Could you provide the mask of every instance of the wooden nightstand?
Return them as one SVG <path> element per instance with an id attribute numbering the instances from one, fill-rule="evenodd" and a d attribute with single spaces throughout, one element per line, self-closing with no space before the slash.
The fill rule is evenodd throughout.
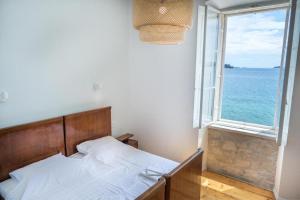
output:
<path id="1" fill-rule="evenodd" d="M 138 141 L 133 139 L 129 139 L 135 135 L 128 133 L 123 135 L 122 135 L 116 138 L 118 140 L 124 143 L 133 147 L 138 148 Z"/>
<path id="2" fill-rule="evenodd" d="M 133 139 L 129 139 L 127 144 L 138 149 L 138 141 Z"/>

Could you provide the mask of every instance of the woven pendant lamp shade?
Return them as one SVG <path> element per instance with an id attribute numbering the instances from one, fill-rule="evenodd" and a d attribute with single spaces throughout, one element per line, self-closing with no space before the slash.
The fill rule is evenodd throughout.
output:
<path id="1" fill-rule="evenodd" d="M 133 23 L 135 28 L 139 31 L 140 35 L 140 39 L 145 42 L 157 44 L 178 44 L 184 41 L 185 32 L 190 29 L 192 24 L 193 4 L 193 0 L 133 0 Z"/>

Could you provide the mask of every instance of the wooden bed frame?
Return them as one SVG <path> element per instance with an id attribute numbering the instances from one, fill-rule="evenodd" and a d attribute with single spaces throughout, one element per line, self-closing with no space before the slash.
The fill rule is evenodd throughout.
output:
<path id="1" fill-rule="evenodd" d="M 106 136 L 111 136 L 111 107 L 106 107 L 99 109 L 72 114 L 65 116 L 64 117 L 65 131 L 65 135 L 66 141 L 65 139 L 66 149 L 66 155 L 69 156 L 77 152 L 76 145 L 77 145 L 85 141 L 103 137 Z"/>
<path id="2" fill-rule="evenodd" d="M 0 181 L 7 179 L 11 171 L 46 158 L 59 152 L 63 153 L 64 155 L 69 156 L 77 152 L 76 145 L 85 141 L 111 135 L 111 107 L 107 107 L 98 109 L 69 115 L 52 119 L 4 129 L 0 129 Z M 196 200 L 200 199 L 201 178 L 202 164 L 202 151 L 198 150 L 189 158 L 182 163 L 175 169 L 161 178 L 156 184 L 141 195 L 137 200 Z"/>
<path id="3" fill-rule="evenodd" d="M 183 162 L 176 168 L 168 174 L 164 176 L 166 180 L 166 186 L 165 199 L 168 200 L 200 200 L 201 192 L 201 182 L 202 168 L 202 164 L 203 150 L 198 149 L 195 153 Z"/>
<path id="4" fill-rule="evenodd" d="M 17 169 L 32 163 L 46 158 L 52 155 L 54 155 L 60 152 L 64 154 L 65 152 L 64 137 L 63 120 L 63 116 L 58 118 L 52 119 L 28 124 L 4 129 L 0 129 L 0 181 L 7 179 L 10 172 Z"/>

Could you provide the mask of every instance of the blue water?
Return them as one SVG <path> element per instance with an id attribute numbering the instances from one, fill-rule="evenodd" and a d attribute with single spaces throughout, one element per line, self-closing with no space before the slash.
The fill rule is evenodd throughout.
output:
<path id="1" fill-rule="evenodd" d="M 230 120 L 239 121 L 264 125 L 273 126 L 274 122 L 275 103 L 276 99 L 279 75 L 279 69 L 273 69 L 242 68 L 238 68 L 230 69 L 226 68 L 224 75 L 224 81 L 222 103 L 222 109 L 221 118 Z"/>

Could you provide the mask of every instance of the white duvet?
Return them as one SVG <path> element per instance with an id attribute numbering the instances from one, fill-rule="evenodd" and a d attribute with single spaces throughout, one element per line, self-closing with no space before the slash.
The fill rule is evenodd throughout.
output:
<path id="1" fill-rule="evenodd" d="M 104 148 L 100 147 L 91 153 L 81 158 L 66 158 L 66 165 L 69 167 L 60 167 L 59 173 L 54 169 L 52 174 L 50 169 L 41 169 L 41 171 L 37 171 L 35 175 L 27 179 L 21 181 L 11 190 L 5 195 L 7 200 L 128 200 L 135 199 L 153 185 L 154 185 L 159 177 L 151 178 L 144 177 L 144 173 L 146 169 L 153 170 L 162 174 L 167 173 L 174 169 L 178 163 L 141 151 L 120 143 L 114 144 Z"/>

